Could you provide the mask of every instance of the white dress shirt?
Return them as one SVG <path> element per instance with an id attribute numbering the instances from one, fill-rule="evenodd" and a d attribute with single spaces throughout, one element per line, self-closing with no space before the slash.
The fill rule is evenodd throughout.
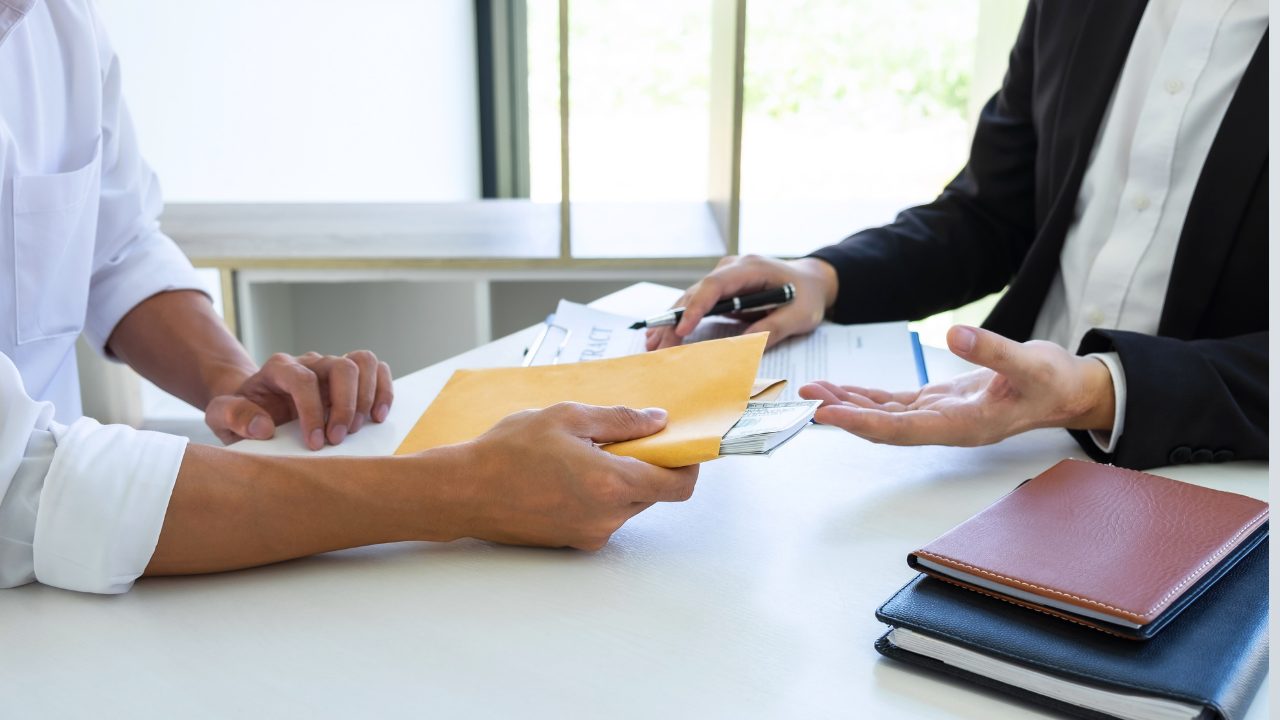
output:
<path id="1" fill-rule="evenodd" d="M 1206 158 L 1235 91 L 1269 24 L 1268 0 L 1148 0 L 1083 177 L 1075 217 L 1067 233 L 1060 258 L 1060 268 L 1037 319 L 1033 335 L 1074 349 L 1091 328 L 1121 329 L 1156 335 L 1185 217 Z M 1109 367 L 1116 390 L 1116 419 L 1111 434 L 1094 433 L 1096 443 L 1110 453 L 1123 430 L 1125 394 L 1124 371 L 1115 352 L 1097 355 Z"/>
<path id="2" fill-rule="evenodd" d="M 100 350 L 123 315 L 151 295 L 172 289 L 201 289 L 200 279 L 175 244 L 158 230 L 162 202 L 155 176 L 141 158 L 122 97 L 120 68 L 90 0 L 0 0 L 0 588 L 38 581 L 75 590 L 123 593 L 143 570 L 151 557 L 186 443 L 185 439 L 95 423 L 81 416 L 74 342 L 81 333 Z"/>

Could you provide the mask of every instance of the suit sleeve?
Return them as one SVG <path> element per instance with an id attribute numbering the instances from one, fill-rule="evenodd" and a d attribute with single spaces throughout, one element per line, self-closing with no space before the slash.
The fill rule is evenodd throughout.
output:
<path id="1" fill-rule="evenodd" d="M 1010 65 L 1000 90 L 986 105 L 979 116 L 968 164 L 934 202 L 902 211 L 891 225 L 865 230 L 810 255 L 830 263 L 838 273 L 839 293 L 829 318 L 844 323 L 916 319 L 959 306 L 1004 288 L 1020 265 L 1035 236 L 1035 167 L 1037 139 L 1031 111 L 1037 3 L 1031 2 L 1010 57 Z"/>
<path id="2" fill-rule="evenodd" d="M 1183 340 L 1126 331 L 1094 329 L 1083 338 L 1078 353 L 1117 352 L 1125 372 L 1126 393 L 1124 430 L 1111 453 L 1104 453 L 1085 431 L 1071 431 L 1083 449 L 1095 460 L 1137 469 L 1175 464 L 1268 458 L 1268 332 L 1260 332 L 1224 339 Z"/>

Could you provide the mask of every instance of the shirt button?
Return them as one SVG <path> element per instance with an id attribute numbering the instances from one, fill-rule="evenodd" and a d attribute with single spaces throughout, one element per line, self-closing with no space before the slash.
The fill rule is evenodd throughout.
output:
<path id="1" fill-rule="evenodd" d="M 1134 206 L 1138 211 L 1143 211 L 1149 208 L 1151 203 L 1149 198 L 1145 195 L 1139 195 L 1134 200 Z"/>
<path id="2" fill-rule="evenodd" d="M 1101 325 L 1105 319 L 1105 315 L 1098 309 L 1094 308 L 1089 310 L 1086 315 L 1086 319 L 1089 325 L 1096 327 Z"/>
<path id="3" fill-rule="evenodd" d="M 1171 95 L 1175 95 L 1182 91 L 1184 85 L 1180 80 L 1174 79 L 1170 79 L 1165 84 L 1166 91 Z"/>

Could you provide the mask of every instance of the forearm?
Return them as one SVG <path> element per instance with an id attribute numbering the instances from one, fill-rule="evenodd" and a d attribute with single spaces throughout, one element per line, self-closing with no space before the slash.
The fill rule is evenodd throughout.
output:
<path id="1" fill-rule="evenodd" d="M 831 264 L 837 275 L 840 292 L 828 312 L 829 319 L 843 324 L 921 319 L 960 306 L 1002 289 L 1016 272 L 1034 233 L 1026 226 L 987 212 L 987 205 L 1004 203 L 1010 206 L 1032 205 L 1029 199 L 1008 188 L 1007 200 L 974 195 L 975 171 L 969 168 L 934 202 L 904 210 L 892 224 L 860 231 L 839 243 L 813 251 L 810 256 Z M 1034 187 L 1028 179 L 1026 188 Z"/>
<path id="2" fill-rule="evenodd" d="M 258 369 L 238 341 L 231 335 L 204 295 L 194 291 L 174 291 L 156 294 L 136 306 L 118 323 L 106 344 L 112 353 L 159 387 L 202 410 L 214 396 L 232 392 Z"/>
<path id="3" fill-rule="evenodd" d="M 1082 341 L 1078 353 L 1117 352 L 1126 370 L 1125 430 L 1111 455 L 1100 452 L 1086 435 L 1076 437 L 1094 459 L 1140 469 L 1178 463 L 1255 459 L 1268 457 L 1268 335 L 1266 331 L 1219 339 L 1185 340 L 1112 330 L 1092 330 Z"/>
<path id="4" fill-rule="evenodd" d="M 388 458 L 306 458 L 256 456 L 205 446 L 190 445 L 184 457 L 154 553 L 145 575 L 199 574 L 251 567 L 340 549 L 404 540 L 449 540 L 461 536 L 468 485 L 460 483 L 461 474 L 453 471 L 458 448 L 446 448 L 419 456 Z"/>

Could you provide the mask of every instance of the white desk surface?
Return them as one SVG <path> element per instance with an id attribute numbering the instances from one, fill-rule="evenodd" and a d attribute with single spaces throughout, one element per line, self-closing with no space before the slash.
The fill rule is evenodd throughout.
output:
<path id="1" fill-rule="evenodd" d="M 690 502 L 656 506 L 632 520 L 599 552 L 509 548 L 470 540 L 448 544 L 406 543 L 345 551 L 264 568 L 213 576 L 142 580 L 124 597 L 89 596 L 35 585 L 0 593 L 0 717 L 546 717 L 732 717 L 1017 718 L 1045 716 L 1031 706 L 880 658 L 871 645 L 884 629 L 872 613 L 911 576 L 905 555 L 1061 458 L 1084 455 L 1063 430 L 1035 431 L 983 449 L 879 447 L 827 427 L 811 427 L 769 458 L 728 458 L 706 464 Z M 517 363 L 532 328 L 401 379 L 389 422 L 351 437 L 339 450 L 348 454 L 388 454 L 455 367 Z M 1265 463 L 1170 467 L 1168 476 L 1266 498 Z M 664 307 L 673 296 L 659 286 L 639 285 L 600 301 L 601 308 L 641 315 Z M 300 452 L 299 440 L 287 432 L 248 451 Z M 927 357 L 935 378 L 959 368 L 947 353 L 933 350 Z M 1269 716 L 1265 684 L 1247 717 Z"/>

